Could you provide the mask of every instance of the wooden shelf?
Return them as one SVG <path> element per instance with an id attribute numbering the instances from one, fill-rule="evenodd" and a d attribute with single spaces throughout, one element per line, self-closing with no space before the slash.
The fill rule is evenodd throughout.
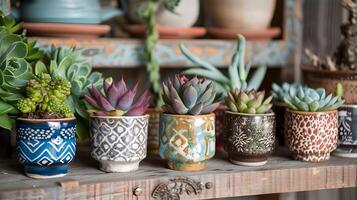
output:
<path id="1" fill-rule="evenodd" d="M 217 156 L 208 162 L 207 170 L 200 172 L 185 172 L 175 171 L 165 168 L 165 162 L 157 158 L 143 161 L 138 171 L 129 173 L 105 173 L 99 170 L 96 162 L 89 156 L 89 151 L 81 151 L 75 161 L 71 163 L 69 174 L 62 178 L 46 180 L 36 180 L 28 178 L 22 174 L 20 165 L 13 159 L 0 159 L 0 199 L 84 199 L 88 198 L 123 199 L 136 199 L 132 191 L 138 187 L 143 190 L 138 199 L 150 199 L 155 188 L 161 183 L 165 183 L 170 179 L 177 177 L 186 177 L 203 184 L 212 183 L 212 189 L 203 189 L 201 193 L 197 195 L 191 194 L 190 199 L 201 199 L 253 195 L 273 193 L 280 193 L 351 187 L 357 187 L 357 159 L 348 159 L 332 157 L 330 161 L 322 163 L 309 163 L 291 160 L 284 149 L 280 154 L 271 157 L 267 165 L 259 167 L 244 167 L 231 164 L 224 155 Z"/>
<path id="2" fill-rule="evenodd" d="M 139 39 L 112 39 L 108 38 L 88 39 L 75 39 L 53 38 L 32 38 L 37 40 L 39 44 L 48 47 L 52 45 L 65 46 L 79 46 L 85 48 L 84 55 L 92 58 L 93 66 L 99 68 L 111 68 L 115 67 L 126 68 L 140 67 L 144 66 L 143 51 L 143 45 L 144 41 Z M 196 66 L 182 55 L 179 48 L 179 43 L 184 42 L 192 52 L 201 58 L 217 66 L 228 66 L 231 61 L 231 57 L 236 46 L 236 41 L 224 40 L 200 39 L 183 40 L 171 39 L 163 39 L 158 43 L 156 53 L 161 67 L 166 68 L 189 67 Z M 253 65 L 265 64 L 271 67 L 282 66 L 287 65 L 293 49 L 287 45 L 286 41 L 280 40 L 275 40 L 271 41 L 250 41 L 247 45 L 247 59 L 254 57 Z"/>

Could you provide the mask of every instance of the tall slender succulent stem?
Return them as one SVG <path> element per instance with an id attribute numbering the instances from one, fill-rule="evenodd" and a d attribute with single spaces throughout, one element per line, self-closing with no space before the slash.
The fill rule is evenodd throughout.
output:
<path id="1" fill-rule="evenodd" d="M 159 39 L 159 35 L 157 30 L 156 21 L 156 13 L 158 9 L 158 4 L 156 0 L 150 0 L 148 3 L 148 8 L 147 12 L 148 16 L 144 17 L 147 23 L 147 29 L 146 34 L 147 36 L 145 44 L 144 55 L 146 62 L 147 71 L 149 72 L 149 77 L 151 85 L 151 91 L 154 93 L 156 102 L 155 103 L 155 107 L 159 107 L 163 104 L 162 95 L 162 91 L 160 83 L 160 68 L 157 60 L 155 56 L 155 48 L 157 43 Z"/>

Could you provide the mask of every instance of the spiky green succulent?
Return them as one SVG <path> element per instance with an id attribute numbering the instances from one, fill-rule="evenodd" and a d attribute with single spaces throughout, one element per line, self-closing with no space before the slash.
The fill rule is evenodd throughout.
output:
<path id="1" fill-rule="evenodd" d="M 20 99 L 17 104 L 17 108 L 19 109 L 21 113 L 27 114 L 31 113 L 42 112 L 52 114 L 52 113 L 61 118 L 66 118 L 73 117 L 74 115 L 66 101 L 66 100 L 70 94 L 71 88 L 70 82 L 60 77 L 53 78 L 48 74 L 43 73 L 43 74 L 38 75 L 37 79 L 33 79 L 29 81 L 26 90 L 26 98 Z"/>
<path id="2" fill-rule="evenodd" d="M 343 106 L 344 101 L 341 96 L 335 96 L 332 94 L 327 95 L 325 89 L 321 88 L 315 89 L 300 86 L 296 88 L 292 86 L 289 91 L 284 98 L 284 102 L 287 106 L 289 108 L 293 110 L 308 112 L 318 112 L 329 111 L 338 109 L 342 104 Z"/>
<path id="3" fill-rule="evenodd" d="M 102 93 L 94 84 L 87 95 L 85 95 L 85 99 L 94 109 L 90 111 L 92 113 L 97 116 L 140 116 L 144 114 L 148 108 L 150 103 L 150 97 L 147 90 L 140 94 L 138 91 L 139 81 L 132 89 L 128 89 L 126 84 L 123 78 L 119 81 L 115 82 L 110 78 L 105 80 L 104 81 L 104 93 Z"/>
<path id="4" fill-rule="evenodd" d="M 168 84 L 163 83 L 163 99 L 165 104 L 163 105 L 164 112 L 172 114 L 184 114 L 197 115 L 210 113 L 214 111 L 219 105 L 214 87 L 211 81 L 204 79 L 200 79 L 196 77 L 189 79 L 182 75 L 176 75 L 172 80 L 168 79 Z"/>
<path id="5" fill-rule="evenodd" d="M 300 88 L 305 88 L 307 87 L 297 83 L 288 83 L 286 82 L 281 85 L 281 86 L 275 83 L 272 84 L 272 91 L 271 91 L 273 98 L 273 102 L 276 103 L 280 104 L 284 103 L 284 97 L 287 96 L 290 90 L 290 88 L 294 88 L 296 90 Z"/>
<path id="6" fill-rule="evenodd" d="M 227 97 L 225 97 L 225 102 L 230 111 L 235 112 L 241 113 L 256 114 L 262 114 L 266 113 L 271 112 L 271 108 L 272 106 L 271 102 L 273 97 L 271 96 L 265 99 L 265 92 L 263 91 L 257 91 L 253 89 L 254 90 L 247 91 L 235 89 L 236 90 L 233 90 L 229 91 Z"/>
<path id="7" fill-rule="evenodd" d="M 215 83 L 219 93 L 226 94 L 228 91 L 237 89 L 242 90 L 249 90 L 253 89 L 257 90 L 261 84 L 264 78 L 266 71 L 266 66 L 262 65 L 256 70 L 249 80 L 248 79 L 249 72 L 251 67 L 251 62 L 245 65 L 245 54 L 246 40 L 242 35 L 238 35 L 238 40 L 237 47 L 232 58 L 232 62 L 228 68 L 228 77 L 221 72 L 218 68 L 207 62 L 202 60 L 190 52 L 183 43 L 180 43 L 180 47 L 181 51 L 185 56 L 194 63 L 200 66 L 200 68 L 194 68 L 184 71 L 184 74 L 202 76 L 211 80 Z"/>

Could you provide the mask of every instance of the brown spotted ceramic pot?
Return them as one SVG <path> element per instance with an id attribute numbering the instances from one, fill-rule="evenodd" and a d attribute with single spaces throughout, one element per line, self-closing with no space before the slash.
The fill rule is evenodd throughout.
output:
<path id="1" fill-rule="evenodd" d="M 305 112 L 293 111 L 287 110 L 285 116 L 285 137 L 286 143 L 288 147 L 291 152 L 294 159 L 299 160 L 310 162 L 320 162 L 324 161 L 329 160 L 331 152 L 336 149 L 337 145 L 338 131 L 338 115 L 337 111 L 317 112 Z"/>
<path id="2" fill-rule="evenodd" d="M 275 144 L 275 117 L 274 113 L 260 114 L 252 114 L 238 113 L 227 111 L 225 113 L 225 123 L 224 144 L 224 148 L 227 152 L 228 156 L 232 163 L 247 166 L 257 166 L 264 165 L 267 161 L 269 155 L 273 152 Z"/>

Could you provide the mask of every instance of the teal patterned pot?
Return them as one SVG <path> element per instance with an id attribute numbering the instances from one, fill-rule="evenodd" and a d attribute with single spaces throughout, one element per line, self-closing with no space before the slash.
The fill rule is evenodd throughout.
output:
<path id="1" fill-rule="evenodd" d="M 214 156 L 215 152 L 215 114 L 199 115 L 195 116 L 191 115 L 184 115 L 162 114 L 160 117 L 160 156 L 168 161 L 169 168 L 182 171 L 197 171 L 205 169 L 206 161 Z"/>

